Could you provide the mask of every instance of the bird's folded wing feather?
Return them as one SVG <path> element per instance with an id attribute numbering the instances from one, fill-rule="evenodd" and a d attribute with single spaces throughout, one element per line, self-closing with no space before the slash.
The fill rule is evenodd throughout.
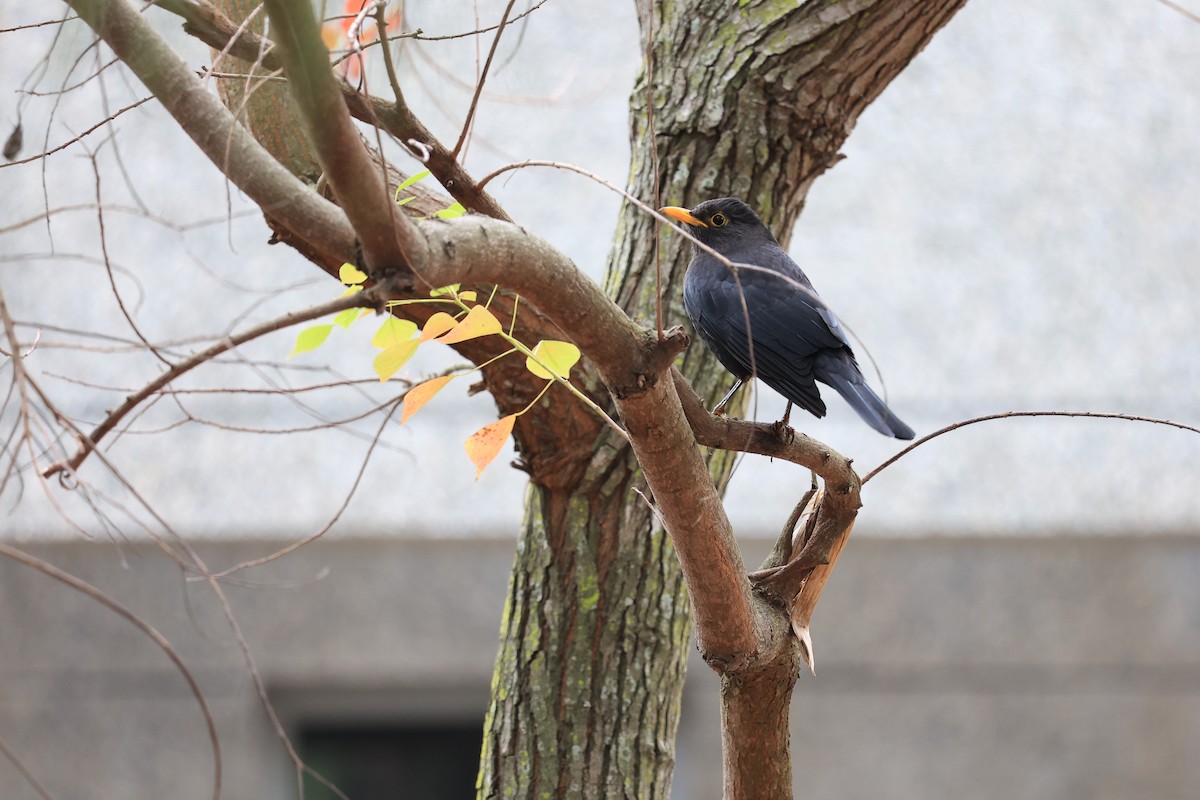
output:
<path id="1" fill-rule="evenodd" d="M 815 415 L 823 416 L 825 408 L 814 381 L 813 362 L 816 352 L 825 349 L 838 349 L 847 346 L 842 330 L 836 319 L 803 278 L 760 269 L 741 268 L 738 282 L 727 270 L 720 280 L 706 281 L 703 297 L 694 298 L 700 310 L 698 324 L 706 340 L 720 341 L 726 350 L 748 373 L 751 369 L 751 349 L 748 342 L 753 340 L 753 369 L 764 382 Z"/>

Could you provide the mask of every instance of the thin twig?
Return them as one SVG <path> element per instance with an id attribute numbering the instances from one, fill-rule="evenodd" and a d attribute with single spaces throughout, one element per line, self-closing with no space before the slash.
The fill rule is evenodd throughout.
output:
<path id="1" fill-rule="evenodd" d="M 222 762 L 219 741 L 212 714 L 195 677 L 169 642 L 160 632 L 135 613 L 93 585 L 49 563 L 0 541 L 0 554 L 36 570 L 69 586 L 108 608 L 138 628 L 166 654 L 187 683 L 201 711 L 208 733 L 214 760 L 213 799 L 218 800 L 221 792 L 222 772 Z"/>
<path id="2" fill-rule="evenodd" d="M 1196 22 L 1200 22 L 1200 15 L 1186 9 L 1170 0 L 1159 0 L 1159 2 Z"/>
<path id="3" fill-rule="evenodd" d="M 652 0 L 647 0 L 646 5 L 647 32 L 644 58 L 645 62 L 645 100 L 647 119 L 647 130 L 653 179 L 653 200 L 656 207 L 661 205 L 660 175 L 654 111 L 654 83 L 655 77 L 653 53 L 655 38 L 654 24 L 655 4 Z M 654 250 L 655 259 L 656 292 L 655 296 L 657 336 L 661 342 L 664 336 L 663 293 L 661 248 L 656 246 Z M 655 239 L 657 246 L 658 240 L 657 229 Z"/>
<path id="4" fill-rule="evenodd" d="M 61 25 L 67 22 L 78 18 L 74 16 L 67 16 L 63 18 L 35 23 L 31 23 L 8 28 L 0 28 L 0 34 L 10 33 L 24 30 L 53 25 Z"/>
<path id="5" fill-rule="evenodd" d="M 508 19 L 516 0 L 510 0 L 506 6 L 499 24 L 496 28 L 496 33 L 475 88 L 474 94 L 461 132 L 455 147 L 451 151 L 451 157 L 457 159 L 470 132 L 482 90 Z"/>
<path id="6" fill-rule="evenodd" d="M 172 367 L 125 400 L 120 406 L 108 414 L 102 422 L 86 437 L 81 439 L 79 450 L 67 461 L 54 463 L 43 473 L 43 477 L 49 477 L 65 470 L 76 471 L 88 454 L 94 451 L 99 441 L 108 433 L 131 411 L 154 393 L 182 375 L 224 353 L 252 340 L 284 328 L 353 307 L 371 307 L 378 303 L 381 295 L 373 288 L 356 294 L 339 298 L 302 311 L 294 312 L 262 323 L 234 336 L 226 338 Z"/>
<path id="7" fill-rule="evenodd" d="M 861 480 L 864 485 L 874 476 L 910 452 L 931 440 L 953 431 L 975 424 L 999 419 L 1039 417 L 1061 417 L 1115 419 L 1162 425 L 1200 434 L 1200 428 L 1166 419 L 1119 413 L 1092 412 L 1044 411 L 1011 411 L 978 417 L 958 422 L 942 428 L 913 442 L 868 472 Z"/>
<path id="8" fill-rule="evenodd" d="M 156 98 L 152 94 L 118 110 L 108 117 L 95 124 L 67 142 L 45 151 L 23 159 L 11 161 L 0 165 L 0 169 L 36 161 L 65 149 L 79 142 L 84 138 L 98 129 L 110 123 L 123 114 L 138 107 Z"/>
<path id="9" fill-rule="evenodd" d="M 419 28 L 413 31 L 400 34 L 393 38 L 404 38 L 416 41 L 446 41 L 475 36 L 493 31 L 500 27 L 499 24 L 457 34 L 435 35 L 425 35 L 423 30 Z M 543 6 L 549 0 L 540 0 L 523 12 L 509 19 L 510 24 L 528 16 Z"/>
<path id="10" fill-rule="evenodd" d="M 56 800 L 39 780 L 32 773 L 23 763 L 6 745 L 2 739 L 0 739 L 0 754 L 3 754 L 25 779 L 43 800 Z"/>
<path id="11" fill-rule="evenodd" d="M 96 161 L 96 153 L 89 153 L 90 162 L 94 175 L 95 184 L 96 212 L 100 249 L 111 290 L 121 313 L 138 340 L 160 361 L 170 370 L 173 365 L 143 334 L 127 308 L 118 288 L 108 250 L 102 191 L 101 174 Z"/>
<path id="12" fill-rule="evenodd" d="M 391 401 L 391 408 L 382 421 L 365 454 L 353 482 L 342 503 L 328 522 L 317 531 L 266 556 L 242 562 L 212 575 L 216 579 L 222 579 L 241 570 L 256 567 L 272 562 L 289 554 L 320 538 L 331 529 L 341 518 L 357 491 L 376 447 L 381 440 L 386 426 L 401 406 L 407 394 L 407 391 Z"/>

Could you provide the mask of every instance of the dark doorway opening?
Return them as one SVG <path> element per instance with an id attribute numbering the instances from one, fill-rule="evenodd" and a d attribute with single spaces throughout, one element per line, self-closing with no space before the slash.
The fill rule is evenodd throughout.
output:
<path id="1" fill-rule="evenodd" d="M 359 725 L 312 724 L 301 726 L 299 742 L 302 757 L 306 764 L 336 786 L 352 800 L 467 800 L 474 798 L 483 727 L 482 720 L 474 724 Z M 305 800 L 334 800 L 335 794 L 310 775 L 305 775 Z"/>

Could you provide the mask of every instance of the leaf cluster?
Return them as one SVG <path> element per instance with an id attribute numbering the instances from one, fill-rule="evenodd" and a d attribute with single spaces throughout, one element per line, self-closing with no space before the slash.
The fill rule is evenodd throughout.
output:
<path id="1" fill-rule="evenodd" d="M 507 331 L 489 307 L 496 294 L 495 288 L 486 303 L 479 302 L 477 291 L 462 289 L 459 283 L 432 290 L 427 298 L 391 301 L 386 304 L 389 311 L 416 304 L 439 304 L 451 307 L 434 313 L 420 326 L 411 320 L 388 314 L 373 335 L 370 343 L 380 351 L 372 361 L 373 370 L 381 382 L 389 381 L 408 363 L 422 344 L 430 341 L 451 345 L 487 336 L 499 336 L 509 347 L 488 361 L 469 369 L 430 378 L 413 386 L 406 393 L 402 404 L 400 424 L 404 424 L 454 379 L 473 373 L 498 360 L 515 353 L 524 355 L 527 372 L 547 383 L 525 408 L 478 429 L 464 442 L 467 455 L 475 465 L 477 479 L 499 453 L 508 439 L 516 419 L 535 405 L 555 383 L 560 383 L 590 406 L 599 411 L 569 380 L 571 368 L 579 361 L 581 354 L 578 346 L 566 341 L 542 339 L 530 348 L 515 338 L 515 312 Z M 364 316 L 371 313 L 371 309 L 350 308 L 338 313 L 331 321 L 307 327 L 298 333 L 290 357 L 317 349 L 326 341 L 335 327 L 346 329 Z M 338 276 L 346 287 L 342 296 L 361 292 L 368 276 L 354 265 L 343 263 Z"/>

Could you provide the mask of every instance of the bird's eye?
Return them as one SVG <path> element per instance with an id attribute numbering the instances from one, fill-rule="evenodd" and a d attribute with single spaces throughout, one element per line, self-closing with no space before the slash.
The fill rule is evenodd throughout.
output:
<path id="1" fill-rule="evenodd" d="M 719 212 L 710 216 L 710 222 L 712 226 L 718 228 L 723 227 L 728 224 L 729 220 L 725 214 Z"/>

